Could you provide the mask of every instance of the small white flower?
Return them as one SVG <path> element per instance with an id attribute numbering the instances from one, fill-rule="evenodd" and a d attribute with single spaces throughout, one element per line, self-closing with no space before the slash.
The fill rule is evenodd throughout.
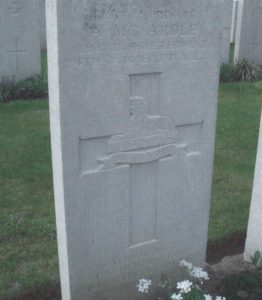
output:
<path id="1" fill-rule="evenodd" d="M 226 297 L 217 296 L 216 299 L 217 300 L 226 300 Z"/>
<path id="2" fill-rule="evenodd" d="M 212 300 L 212 296 L 208 295 L 204 295 L 205 299 L 206 300 Z"/>
<path id="3" fill-rule="evenodd" d="M 188 280 L 186 280 L 184 281 L 178 282 L 177 285 L 177 289 L 179 289 L 181 293 L 189 293 L 191 290 L 191 286 L 194 284 Z"/>
<path id="4" fill-rule="evenodd" d="M 172 294 L 171 299 L 174 300 L 183 300 L 182 296 L 180 295 L 182 294 L 174 294 L 176 293 Z"/>
<path id="5" fill-rule="evenodd" d="M 194 268 L 193 267 L 192 263 L 188 262 L 184 259 L 179 262 L 180 267 L 184 267 L 190 270 L 190 269 Z"/>
<path id="6" fill-rule="evenodd" d="M 193 267 L 193 269 L 189 271 L 190 275 L 201 280 L 203 279 L 205 280 L 209 280 L 209 278 L 208 273 L 201 268 L 199 267 Z"/>
<path id="7" fill-rule="evenodd" d="M 199 284 L 194 284 L 194 286 L 197 290 L 201 290 L 201 286 L 197 285 Z M 201 283 L 202 283 L 202 282 L 201 281 Z"/>
<path id="8" fill-rule="evenodd" d="M 152 284 L 152 282 L 153 281 L 149 280 L 143 278 L 139 280 L 139 284 L 137 285 L 138 289 L 138 292 L 144 293 L 148 293 L 149 289 L 149 288 Z"/>

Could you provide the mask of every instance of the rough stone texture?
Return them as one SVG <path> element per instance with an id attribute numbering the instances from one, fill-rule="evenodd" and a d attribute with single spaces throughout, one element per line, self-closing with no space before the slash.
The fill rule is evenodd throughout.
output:
<path id="1" fill-rule="evenodd" d="M 47 0 L 47 29 L 49 68 L 50 108 L 53 166 L 60 267 L 63 299 L 96 300 L 145 299 L 138 294 L 136 286 L 140 278 L 150 278 L 156 281 L 163 272 L 175 281 L 179 259 L 185 258 L 197 265 L 203 265 L 205 258 L 213 158 L 219 69 L 218 36 L 220 25 L 215 22 L 218 10 L 217 0 L 140 0 L 120 1 Z"/>
<path id="2" fill-rule="evenodd" d="M 223 1 L 219 1 L 220 5 L 220 8 L 219 6 L 220 11 L 218 14 L 217 19 L 220 14 L 221 33 L 220 31 L 220 42 L 219 46 L 221 53 L 220 52 L 221 58 L 221 64 L 225 64 L 229 63 L 230 45 L 230 40 L 231 28 L 232 20 L 233 4 L 233 0 L 221 0 Z"/>
<path id="3" fill-rule="evenodd" d="M 39 0 L 39 6 L 40 6 L 39 10 L 39 14 L 40 30 L 40 45 L 42 50 L 46 50 L 47 46 L 46 35 L 46 19 L 45 8 L 45 4 L 46 0 Z"/>
<path id="4" fill-rule="evenodd" d="M 39 9 L 38 1 L 32 0 L 0 0 L 0 78 L 5 77 L 11 78 L 13 77 L 17 80 L 41 73 L 40 72 L 40 52 L 39 29 L 39 21 L 38 17 Z"/>
<path id="5" fill-rule="evenodd" d="M 206 267 L 208 271 L 212 276 L 213 278 L 216 277 L 223 277 L 226 275 L 238 273 L 245 271 L 250 270 L 250 271 L 255 270 L 255 267 L 251 264 L 244 261 L 243 254 L 238 254 L 240 255 L 231 256 L 227 256 L 222 259 L 219 263 L 211 265 L 207 265 Z"/>
<path id="6" fill-rule="evenodd" d="M 231 30 L 231 43 L 235 43 L 236 35 L 236 31 L 237 25 L 239 14 L 239 0 L 234 0 L 233 7 L 232 19 Z"/>
<path id="7" fill-rule="evenodd" d="M 253 256 L 258 249 L 262 254 L 262 236 L 261 232 L 262 224 L 262 118 L 261 120 L 259 137 L 256 163 L 254 180 L 250 212 L 249 219 L 245 249 L 245 259 L 250 261 L 250 256 Z"/>
<path id="8" fill-rule="evenodd" d="M 262 0 L 240 0 L 239 7 L 239 17 L 237 27 L 236 38 L 235 57 L 235 61 L 242 59 L 246 59 L 251 62 L 262 64 L 262 9 Z"/>

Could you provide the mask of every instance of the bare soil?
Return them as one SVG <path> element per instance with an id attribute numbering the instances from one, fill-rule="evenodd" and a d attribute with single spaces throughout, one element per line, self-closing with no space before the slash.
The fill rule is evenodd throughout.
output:
<path id="1" fill-rule="evenodd" d="M 207 251 L 206 262 L 209 264 L 214 264 L 220 262 L 223 258 L 223 257 L 236 255 L 244 252 L 244 249 L 246 237 L 246 232 L 237 232 L 232 235 L 225 238 L 213 241 L 208 242 Z"/>

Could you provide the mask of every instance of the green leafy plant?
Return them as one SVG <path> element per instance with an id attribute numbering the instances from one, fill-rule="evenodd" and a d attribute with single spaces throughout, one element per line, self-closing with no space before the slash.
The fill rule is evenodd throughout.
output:
<path id="1" fill-rule="evenodd" d="M 253 63 L 250 63 L 246 60 L 241 60 L 234 64 L 232 63 L 228 64 L 224 64 L 221 66 L 220 73 L 220 82 L 249 82 L 259 80 L 262 78 L 262 70 L 261 66 Z"/>
<path id="2" fill-rule="evenodd" d="M 47 80 L 43 79 L 42 77 L 37 75 L 20 81 L 16 82 L 14 78 L 11 79 L 3 78 L 1 83 L 0 84 L 0 101 L 5 102 L 19 99 L 28 100 L 40 98 L 47 96 L 48 92 L 48 89 Z"/>
<path id="3" fill-rule="evenodd" d="M 228 299 L 233 300 L 239 300 L 243 299 L 242 293 L 246 295 L 248 300 L 257 300 L 262 299 L 262 276 L 261 272 L 257 271 L 245 271 L 235 274 L 227 275 L 222 281 L 220 290 L 225 294 Z"/>
<path id="4" fill-rule="evenodd" d="M 236 65 L 232 64 L 222 64 L 220 71 L 220 82 L 224 82 L 222 83 L 229 82 L 233 82 L 235 81 Z"/>
<path id="5" fill-rule="evenodd" d="M 261 74 L 261 66 L 258 65 L 253 63 L 249 63 L 247 60 L 243 59 L 243 60 L 238 61 L 236 65 L 235 76 L 236 81 L 254 81 L 260 78 Z"/>

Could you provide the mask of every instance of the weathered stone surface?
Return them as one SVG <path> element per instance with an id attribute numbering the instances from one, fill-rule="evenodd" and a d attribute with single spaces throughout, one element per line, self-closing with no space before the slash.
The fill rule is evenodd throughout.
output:
<path id="1" fill-rule="evenodd" d="M 250 257 L 253 256 L 256 251 L 260 251 L 262 255 L 262 237 L 261 233 L 262 223 L 262 120 L 261 120 L 259 137 L 257 154 L 255 172 L 253 187 L 252 197 L 251 204 L 246 242 L 245 249 L 245 259 L 250 261 Z"/>
<path id="2" fill-rule="evenodd" d="M 219 263 L 207 266 L 208 271 L 210 272 L 213 277 L 223 277 L 226 275 L 243 272 L 246 271 L 252 271 L 254 270 L 254 266 L 249 263 L 245 262 L 244 260 L 243 253 L 239 255 L 231 256 L 227 256 L 222 259 Z"/>
<path id="3" fill-rule="evenodd" d="M 175 280 L 180 259 L 185 258 L 197 265 L 202 265 L 205 258 L 214 143 L 219 68 L 218 35 L 220 26 L 216 22 L 218 0 L 142 0 L 118 1 L 48 0 L 47 5 L 47 27 L 49 67 L 50 107 L 55 196 L 60 265 L 63 299 L 92 300 L 134 300 L 139 298 L 136 287 L 139 278 L 150 278 L 156 281 L 162 273 Z"/>
<path id="4" fill-rule="evenodd" d="M 247 59 L 249 62 L 253 62 L 258 64 L 262 64 L 262 9 L 262 0 L 240 0 L 239 7 L 239 17 L 237 25 L 236 39 L 235 54 L 235 61 L 243 59 Z"/>
<path id="5" fill-rule="evenodd" d="M 236 36 L 236 32 L 237 24 L 239 16 L 239 0 L 234 0 L 233 7 L 232 19 L 231 30 L 231 43 L 235 43 Z"/>
<path id="6" fill-rule="evenodd" d="M 42 50 L 46 50 L 47 46 L 46 35 L 46 19 L 45 8 L 45 4 L 46 0 L 39 0 L 40 10 L 39 8 L 39 13 L 40 31 L 40 45 Z"/>
<path id="7" fill-rule="evenodd" d="M 233 1 L 234 0 L 221 0 L 223 1 L 219 1 L 220 6 L 217 18 L 219 18 L 219 14 L 220 16 L 221 31 L 220 34 L 220 42 L 219 46 L 221 53 L 221 64 L 225 64 L 229 63 L 230 45 L 230 38 L 232 21 Z"/>
<path id="8" fill-rule="evenodd" d="M 0 0 L 0 80 L 2 77 L 13 78 L 17 80 L 41 73 L 40 72 L 40 52 L 39 29 L 39 21 L 38 17 L 39 9 L 38 1 L 32 0 Z"/>

